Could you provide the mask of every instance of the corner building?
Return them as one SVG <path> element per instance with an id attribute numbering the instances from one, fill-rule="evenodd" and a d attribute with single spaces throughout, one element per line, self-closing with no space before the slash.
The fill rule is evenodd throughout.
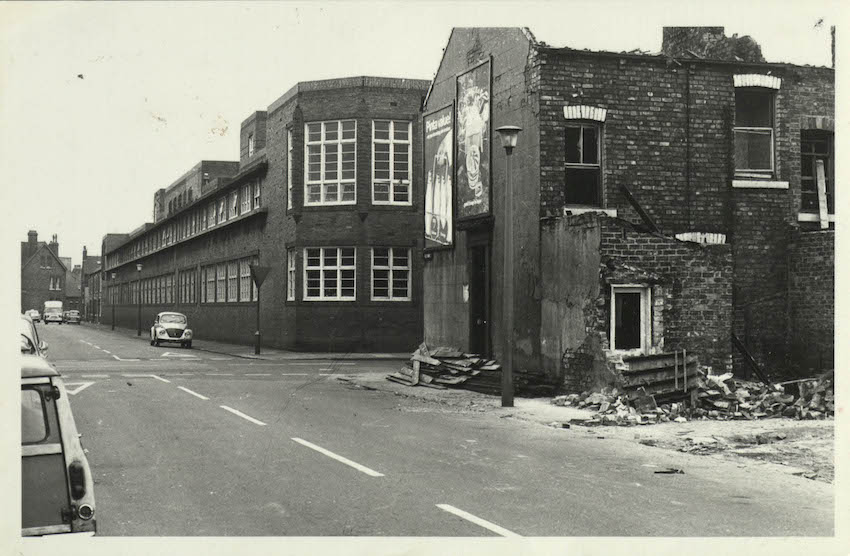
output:
<path id="1" fill-rule="evenodd" d="M 299 83 L 265 110 L 255 112 L 240 125 L 240 163 L 207 163 L 219 172 L 213 177 L 200 163 L 190 173 L 199 175 L 202 187 L 189 195 L 178 192 L 177 182 L 194 183 L 199 180 L 187 175 L 156 195 L 155 215 L 160 219 L 133 232 L 117 248 L 103 250 L 105 287 L 103 320 L 110 322 L 113 299 L 117 324 L 136 327 L 139 298 L 144 331 L 158 312 L 172 309 L 187 314 L 196 337 L 252 343 L 259 300 L 263 345 L 288 349 L 324 351 L 409 351 L 422 339 L 422 295 L 421 274 L 423 214 L 419 112 L 429 82 L 405 79 L 358 77 Z M 258 293 L 250 277 L 251 263 L 271 268 Z"/>

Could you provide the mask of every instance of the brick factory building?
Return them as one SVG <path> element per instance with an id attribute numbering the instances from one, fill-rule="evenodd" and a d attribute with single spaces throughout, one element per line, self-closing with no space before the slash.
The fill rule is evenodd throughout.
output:
<path id="1" fill-rule="evenodd" d="M 102 248 L 104 274 L 102 322 L 110 323 L 113 308 L 118 326 L 136 327 L 139 298 L 145 335 L 156 313 L 167 309 L 186 313 L 196 337 L 253 343 L 258 300 L 260 304 L 263 344 L 288 349 L 334 351 L 405 351 L 414 348 L 422 338 L 422 240 L 423 218 L 419 110 L 429 82 L 403 79 L 357 77 L 299 83 L 264 111 L 255 112 L 241 124 L 240 162 L 201 162 L 168 188 L 158 190 L 154 197 L 154 221 L 121 238 L 112 235 Z M 258 296 L 250 275 L 251 263 L 271 268 Z"/>
<path id="2" fill-rule="evenodd" d="M 742 353 L 733 349 L 733 335 L 771 376 L 788 376 L 832 368 L 834 327 L 834 69 L 764 62 L 759 45 L 749 37 L 726 37 L 722 28 L 664 28 L 662 53 L 613 53 L 551 47 L 520 28 L 456 28 L 452 32 L 424 106 L 426 187 L 426 259 L 424 267 L 424 338 L 429 345 L 452 345 L 501 358 L 506 330 L 502 306 L 505 223 L 506 155 L 495 129 L 511 124 L 522 128 L 512 156 L 514 264 L 513 359 L 519 381 L 544 382 L 575 391 L 610 383 L 624 357 L 686 349 L 716 373 L 748 374 Z"/>

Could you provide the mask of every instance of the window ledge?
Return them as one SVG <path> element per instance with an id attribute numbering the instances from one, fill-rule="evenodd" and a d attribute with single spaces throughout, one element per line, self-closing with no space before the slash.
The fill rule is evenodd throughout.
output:
<path id="1" fill-rule="evenodd" d="M 764 180 L 754 179 L 733 179 L 732 184 L 732 188 L 743 188 L 766 189 L 782 189 L 787 190 L 789 187 L 789 181 Z"/>
<path id="2" fill-rule="evenodd" d="M 564 207 L 563 212 L 564 216 L 571 215 L 578 215 L 587 213 L 600 212 L 605 214 L 610 217 L 617 217 L 617 209 L 608 209 L 593 207 Z"/>
<path id="3" fill-rule="evenodd" d="M 820 217 L 818 213 L 798 213 L 798 222 L 820 222 Z M 835 214 L 828 214 L 828 221 L 832 223 L 836 223 L 836 218 Z"/>

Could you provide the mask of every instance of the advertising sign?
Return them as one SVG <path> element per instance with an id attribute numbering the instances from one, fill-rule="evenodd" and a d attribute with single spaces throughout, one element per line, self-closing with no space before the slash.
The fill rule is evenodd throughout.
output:
<path id="1" fill-rule="evenodd" d="M 453 105 L 444 108 L 427 115 L 423 119 L 425 174 L 425 248 L 450 247 L 453 243 L 453 155 L 454 151 L 453 138 Z"/>
<path id="2" fill-rule="evenodd" d="M 490 147 L 490 62 L 487 61 L 458 76 L 456 96 L 457 124 L 456 128 L 457 154 L 457 220 L 487 215 L 491 213 L 490 200 Z"/>

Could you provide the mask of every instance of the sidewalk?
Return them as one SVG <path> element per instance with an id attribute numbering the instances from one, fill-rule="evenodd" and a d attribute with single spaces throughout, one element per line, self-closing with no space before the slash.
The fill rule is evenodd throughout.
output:
<path id="1" fill-rule="evenodd" d="M 202 339 L 195 337 L 192 341 L 192 349 L 213 353 L 248 359 L 276 361 L 301 360 L 408 360 L 411 353 L 336 353 L 314 352 L 296 352 L 262 346 L 260 355 L 254 355 L 254 346 L 243 345 L 211 340 Z M 129 329 L 116 326 L 113 332 L 148 342 L 149 338 L 147 329 L 142 329 L 142 338 L 137 338 L 137 329 Z M 82 325 L 110 332 L 111 325 L 86 322 Z"/>

